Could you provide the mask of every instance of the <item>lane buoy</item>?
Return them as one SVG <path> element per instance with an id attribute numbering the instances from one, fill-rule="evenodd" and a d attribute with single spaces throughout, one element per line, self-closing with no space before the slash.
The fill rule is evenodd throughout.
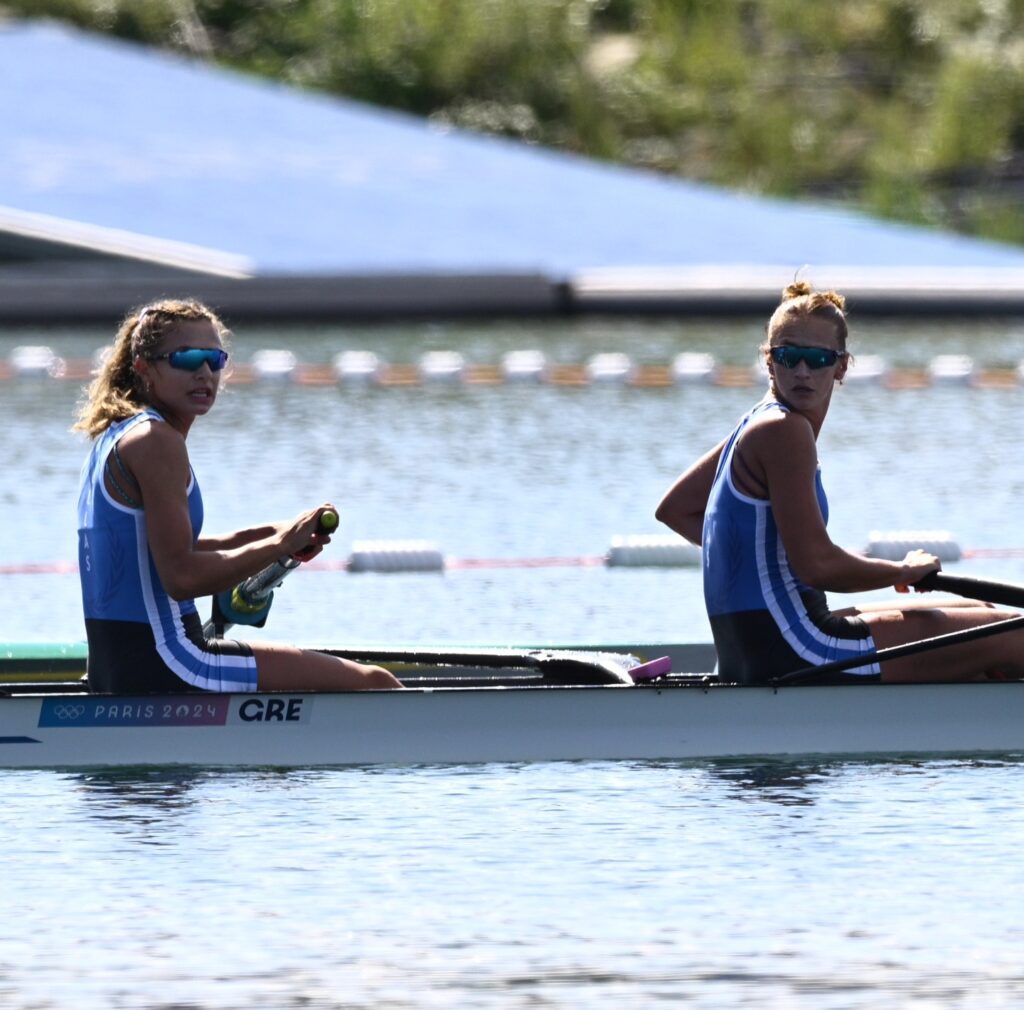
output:
<path id="1" fill-rule="evenodd" d="M 547 378 L 548 368 L 546 357 L 543 352 L 537 349 L 524 349 L 507 352 L 501 359 L 501 373 L 507 381 L 518 382 L 542 382 Z"/>
<path id="2" fill-rule="evenodd" d="M 870 354 L 861 356 L 857 355 L 845 374 L 844 381 L 865 382 L 882 382 L 888 377 L 890 369 L 887 360 L 879 355 Z"/>
<path id="3" fill-rule="evenodd" d="M 260 349 L 253 354 L 251 361 L 252 372 L 259 380 L 282 381 L 291 381 L 294 377 L 298 363 L 296 356 L 292 351 L 285 349 Z"/>
<path id="4" fill-rule="evenodd" d="M 607 556 L 606 564 L 610 567 L 693 567 L 701 565 L 701 551 L 699 547 L 673 535 L 647 534 L 618 536 L 613 537 Z"/>
<path id="5" fill-rule="evenodd" d="M 13 374 L 19 377 L 31 378 L 62 377 L 66 368 L 66 362 L 49 347 L 42 345 L 22 345 L 12 349 L 9 358 L 9 363 Z"/>
<path id="6" fill-rule="evenodd" d="M 961 547 L 949 531 L 937 530 L 911 530 L 879 531 L 870 531 L 868 543 L 862 552 L 867 556 L 892 561 L 902 561 L 909 551 L 919 549 L 935 555 L 942 563 L 952 563 L 961 560 L 963 553 Z"/>
<path id="7" fill-rule="evenodd" d="M 347 568 L 353 573 L 370 572 L 394 573 L 401 572 L 442 572 L 445 566 L 444 557 L 434 543 L 420 540 L 368 540 L 354 542 L 349 556 Z"/>
<path id="8" fill-rule="evenodd" d="M 603 352 L 592 356 L 585 365 L 585 376 L 591 383 L 608 384 L 624 384 L 629 382 L 636 376 L 636 368 L 629 356 L 621 352 Z"/>
<path id="9" fill-rule="evenodd" d="M 717 378 L 719 371 L 717 362 L 713 355 L 708 353 L 692 352 L 681 352 L 673 359 L 670 370 L 671 378 L 678 384 L 690 384 L 713 383 Z"/>
<path id="10" fill-rule="evenodd" d="M 374 384 L 380 381 L 382 374 L 383 366 L 379 358 L 374 352 L 363 350 L 350 349 L 338 353 L 334 358 L 332 364 L 335 377 L 341 383 L 357 385 L 367 385 Z"/>
<path id="11" fill-rule="evenodd" d="M 464 377 L 465 371 L 465 360 L 459 352 L 447 350 L 435 350 L 424 353 L 419 360 L 418 367 L 420 376 L 424 381 L 434 383 L 460 383 Z"/>
<path id="12" fill-rule="evenodd" d="M 977 375 L 974 362 L 970 356 L 962 354 L 943 354 L 935 357 L 928 365 L 927 372 L 930 379 L 934 384 L 971 384 Z"/>

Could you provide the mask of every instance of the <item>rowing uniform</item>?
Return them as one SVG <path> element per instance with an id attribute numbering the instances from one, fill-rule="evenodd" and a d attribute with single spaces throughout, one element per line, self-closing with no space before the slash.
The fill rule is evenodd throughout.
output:
<path id="1" fill-rule="evenodd" d="M 732 471 L 736 444 L 750 421 L 769 412 L 790 410 L 778 401 L 764 400 L 742 418 L 723 448 L 706 508 L 702 538 L 705 601 L 719 660 L 719 675 L 724 679 L 748 684 L 761 683 L 805 667 L 855 657 L 875 649 L 868 625 L 858 618 L 836 616 L 829 611 L 825 594 L 802 583 L 792 571 L 775 523 L 770 501 L 744 495 L 735 485 Z M 879 664 L 871 663 L 839 675 L 829 676 L 828 680 L 878 680 Z M 815 488 L 824 521 L 828 522 L 828 505 L 818 468 Z"/>
<path id="2" fill-rule="evenodd" d="M 107 693 L 169 693 L 185 691 L 252 691 L 256 689 L 256 662 L 249 645 L 233 640 L 206 640 L 194 600 L 176 601 L 165 592 L 149 549 L 144 508 L 122 485 L 134 483 L 121 462 L 116 446 L 121 437 L 140 422 L 166 423 L 156 411 L 149 409 L 111 426 L 96 438 L 82 470 L 78 508 L 79 564 L 88 647 L 88 677 L 90 690 Z M 193 472 L 188 485 L 188 507 L 195 539 L 199 536 L 203 520 L 203 499 Z M 130 504 L 115 499 L 104 484 L 106 475 Z"/>

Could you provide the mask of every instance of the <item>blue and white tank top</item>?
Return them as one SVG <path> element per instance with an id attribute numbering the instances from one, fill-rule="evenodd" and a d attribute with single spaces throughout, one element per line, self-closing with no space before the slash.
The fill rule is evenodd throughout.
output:
<path id="1" fill-rule="evenodd" d="M 741 419 L 722 451 L 706 510 L 702 538 L 705 601 L 709 616 L 755 610 L 770 610 L 781 628 L 806 621 L 806 609 L 800 598 L 800 593 L 813 592 L 793 572 L 777 529 L 769 500 L 747 496 L 736 488 L 732 475 L 733 454 L 740 436 L 752 420 L 769 412 L 788 412 L 788 408 L 773 399 L 758 404 Z M 828 520 L 828 504 L 818 468 L 815 479 L 817 499 L 826 525 Z"/>
<path id="2" fill-rule="evenodd" d="M 85 619 L 128 621 L 151 624 L 158 643 L 166 638 L 178 638 L 182 615 L 197 612 L 194 600 L 174 601 L 164 590 L 148 546 L 145 511 L 116 501 L 106 490 L 104 472 L 108 456 L 119 439 L 136 425 L 147 421 L 166 423 L 156 410 L 149 409 L 113 425 L 97 437 L 82 469 L 78 507 L 79 563 Z M 194 539 L 198 539 L 203 523 L 202 497 L 194 473 L 189 473 L 188 504 Z"/>

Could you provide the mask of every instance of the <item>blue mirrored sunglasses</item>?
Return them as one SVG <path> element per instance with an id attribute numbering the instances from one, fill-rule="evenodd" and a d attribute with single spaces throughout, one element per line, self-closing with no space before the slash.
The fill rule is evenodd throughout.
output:
<path id="1" fill-rule="evenodd" d="M 784 345 L 770 348 L 770 355 L 772 360 L 788 369 L 793 369 L 802 361 L 811 369 L 819 369 L 835 365 L 839 359 L 846 357 L 847 352 L 821 347 L 807 347 Z"/>
<path id="2" fill-rule="evenodd" d="M 205 362 L 212 371 L 219 371 L 223 369 L 228 359 L 228 353 L 222 349 L 196 348 L 184 348 L 167 353 L 149 356 L 149 361 L 167 360 L 172 368 L 189 371 L 197 371 Z"/>

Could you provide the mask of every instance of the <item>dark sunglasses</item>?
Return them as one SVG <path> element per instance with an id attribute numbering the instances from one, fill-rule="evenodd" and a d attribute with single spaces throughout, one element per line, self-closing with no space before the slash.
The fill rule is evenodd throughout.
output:
<path id="1" fill-rule="evenodd" d="M 205 362 L 212 371 L 219 371 L 223 369 L 228 359 L 228 353 L 221 349 L 185 348 L 163 354 L 148 356 L 147 361 L 167 360 L 172 368 L 189 371 L 197 371 Z"/>
<path id="2" fill-rule="evenodd" d="M 801 362 L 805 363 L 812 370 L 833 366 L 841 359 L 846 357 L 848 352 L 818 347 L 807 347 L 784 345 L 770 348 L 770 355 L 773 361 L 789 369 L 793 369 Z"/>

